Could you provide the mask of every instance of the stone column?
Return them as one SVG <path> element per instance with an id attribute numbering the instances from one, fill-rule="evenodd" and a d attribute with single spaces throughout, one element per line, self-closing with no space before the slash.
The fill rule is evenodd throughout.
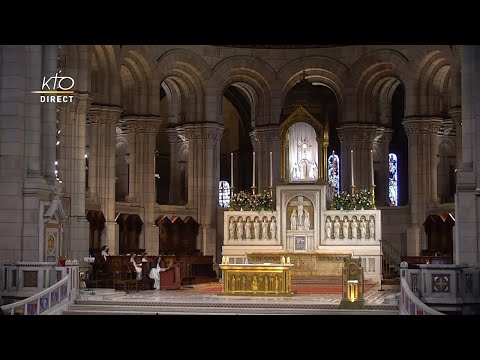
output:
<path id="1" fill-rule="evenodd" d="M 90 161 L 89 171 L 94 170 L 95 177 L 90 177 L 92 184 L 96 190 L 100 201 L 101 209 L 106 220 L 105 229 L 105 244 L 109 247 L 112 254 L 119 254 L 119 244 L 117 241 L 115 215 L 115 199 L 116 135 L 116 125 L 123 109 L 117 107 L 101 106 L 96 106 L 91 108 L 89 115 L 89 124 L 91 132 Z"/>
<path id="2" fill-rule="evenodd" d="M 270 152 L 272 152 L 272 176 L 273 188 L 279 183 L 280 167 L 280 156 L 279 131 L 277 126 L 269 126 L 267 127 L 260 127 L 254 129 L 251 135 L 252 143 L 255 141 L 256 154 L 257 160 L 257 171 L 258 175 L 257 180 L 258 184 L 257 185 L 258 188 L 268 190 L 270 186 Z"/>
<path id="3" fill-rule="evenodd" d="M 480 64 L 480 46 L 462 46 L 461 81 L 462 86 L 461 123 L 461 139 L 462 145 L 461 164 L 457 171 L 457 190 L 455 202 L 456 225 L 455 230 L 454 253 L 456 264 L 476 265 L 480 264 L 480 134 L 480 78 L 479 74 Z"/>
<path id="4" fill-rule="evenodd" d="M 158 229 L 154 223 L 155 185 L 155 172 L 154 163 L 156 144 L 156 136 L 159 130 L 161 123 L 161 118 L 150 116 L 131 116 L 125 118 L 130 137 L 130 144 L 133 148 L 130 152 L 131 157 L 133 152 L 133 160 L 131 158 L 130 173 L 132 179 L 134 191 L 128 193 L 133 193 L 133 198 L 142 206 L 144 210 L 143 214 L 139 214 L 144 223 L 140 241 L 140 247 L 145 247 L 147 253 L 158 253 Z M 134 169 L 132 173 L 132 164 Z"/>
<path id="5" fill-rule="evenodd" d="M 427 205 L 438 204 L 437 193 L 437 166 L 436 155 L 438 151 L 437 146 L 437 134 L 440 128 L 442 120 L 438 118 L 423 118 L 413 117 L 404 120 L 403 123 L 408 139 L 409 190 L 409 197 L 411 217 L 410 221 L 411 225 L 411 229 L 407 231 L 407 255 L 412 256 L 419 256 L 422 248 L 426 243 L 426 239 L 424 231 L 422 231 L 422 225 L 426 218 L 427 210 Z"/>
<path id="6" fill-rule="evenodd" d="M 178 156 L 179 148 L 178 144 L 180 140 L 178 136 L 177 130 L 173 128 L 166 129 L 166 132 L 168 137 L 168 141 L 170 145 L 170 173 L 169 196 L 169 204 L 179 204 L 180 192 L 180 185 L 179 181 L 180 177 L 179 171 Z"/>
<path id="7" fill-rule="evenodd" d="M 85 94 L 77 94 L 74 98 L 74 102 L 61 110 L 60 119 L 62 130 L 60 136 L 60 150 L 63 154 L 62 159 L 59 163 L 59 176 L 63 183 L 65 191 L 65 197 L 69 202 L 70 213 L 68 231 L 65 245 L 67 257 L 73 259 L 83 259 L 83 257 L 88 255 L 89 244 L 88 229 L 88 222 L 85 216 L 85 179 L 86 175 L 85 166 L 86 120 L 86 115 L 92 98 Z"/>
<path id="8" fill-rule="evenodd" d="M 340 158 L 341 166 L 341 188 L 350 191 L 351 187 L 351 150 L 353 150 L 354 170 L 354 183 L 357 191 L 363 189 L 370 189 L 371 185 L 371 167 L 370 152 L 373 148 L 373 141 L 377 136 L 378 126 L 370 124 L 345 124 L 337 129 L 341 144 L 341 154 Z"/>
<path id="9" fill-rule="evenodd" d="M 184 126 L 185 135 L 189 143 L 189 185 L 189 205 L 195 205 L 197 209 L 197 215 L 198 221 L 201 225 L 201 236 L 199 235 L 202 240 L 201 252 L 205 255 L 216 255 L 216 220 L 218 204 L 218 186 L 220 175 L 220 142 L 223 132 L 223 126 L 216 124 L 204 124 L 189 124 Z M 193 204 L 191 201 L 191 194 L 193 194 Z"/>
<path id="10" fill-rule="evenodd" d="M 456 156 L 456 170 L 460 169 L 462 161 L 462 116 L 461 107 L 450 108 L 449 113 L 452 119 L 455 131 Z"/>
<path id="11" fill-rule="evenodd" d="M 377 181 L 375 184 L 376 204 L 380 206 L 388 206 L 389 204 L 388 190 L 389 170 L 389 147 L 393 131 L 394 130 L 385 128 L 382 130 L 378 130 L 376 135 L 379 135 L 374 142 L 376 156 L 374 159 L 374 169 L 377 174 Z"/>

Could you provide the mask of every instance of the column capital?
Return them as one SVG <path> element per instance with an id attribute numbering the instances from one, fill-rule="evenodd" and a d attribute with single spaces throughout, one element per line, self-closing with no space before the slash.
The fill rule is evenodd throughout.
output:
<path id="1" fill-rule="evenodd" d="M 163 119 L 159 117 L 151 116 L 129 116 L 123 118 L 128 133 L 137 133 L 156 134 L 159 130 L 163 121 Z"/>
<path id="2" fill-rule="evenodd" d="M 442 124 L 444 118 L 436 117 L 410 117 L 404 119 L 402 123 L 406 132 L 407 136 L 415 135 L 438 134 Z"/>
<path id="3" fill-rule="evenodd" d="M 189 140 L 197 139 L 208 140 L 213 140 L 220 141 L 222 137 L 224 128 L 223 126 L 215 123 L 204 123 L 200 124 L 187 124 L 183 126 L 185 133 L 185 138 Z"/>
<path id="4" fill-rule="evenodd" d="M 90 107 L 89 115 L 89 121 L 86 123 L 92 124 L 96 123 L 105 124 L 116 124 L 120 118 L 120 116 L 123 111 L 123 109 L 119 107 L 109 106 L 98 105 L 94 105 Z"/>
<path id="5" fill-rule="evenodd" d="M 167 128 L 165 131 L 167 135 L 169 144 L 173 144 L 179 142 L 180 140 L 179 135 L 176 128 Z"/>
<path id="6" fill-rule="evenodd" d="M 463 125 L 462 124 L 462 111 L 460 106 L 456 107 L 454 107 L 450 108 L 448 112 L 454 123 L 454 127 Z"/>
<path id="7" fill-rule="evenodd" d="M 391 140 L 394 130 L 391 128 L 381 128 L 377 129 L 377 133 L 375 139 L 373 140 L 379 143 L 384 143 L 389 144 Z"/>
<path id="8" fill-rule="evenodd" d="M 265 127 L 258 127 L 253 130 L 250 134 L 250 136 L 253 140 L 257 142 L 268 143 L 276 141 L 280 140 L 279 139 L 279 127 L 277 126 L 267 126 Z"/>
<path id="9" fill-rule="evenodd" d="M 73 97 L 73 101 L 70 103 L 64 104 L 67 106 L 62 106 L 61 105 L 60 110 L 67 110 L 73 113 L 77 113 L 81 115 L 86 115 L 88 112 L 91 104 L 93 100 L 93 97 L 87 93 L 82 93 L 84 94 L 75 94 Z"/>
<path id="10" fill-rule="evenodd" d="M 351 123 L 349 124 L 345 124 L 337 128 L 337 130 L 340 141 L 351 141 L 364 140 L 373 141 L 377 139 L 382 135 L 380 133 L 384 128 L 380 126 L 372 124 L 365 124 Z"/>

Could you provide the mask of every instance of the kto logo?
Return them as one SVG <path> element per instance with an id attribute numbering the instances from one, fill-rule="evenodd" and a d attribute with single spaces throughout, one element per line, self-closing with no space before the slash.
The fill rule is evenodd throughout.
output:
<path id="1" fill-rule="evenodd" d="M 54 95 L 40 95 L 40 102 L 64 103 L 73 102 L 73 97 L 74 91 L 70 89 L 74 88 L 75 80 L 71 77 L 60 77 L 61 70 L 53 76 L 49 78 L 43 77 L 42 90 L 38 91 L 32 91 L 32 93 L 41 94 L 56 94 Z"/>

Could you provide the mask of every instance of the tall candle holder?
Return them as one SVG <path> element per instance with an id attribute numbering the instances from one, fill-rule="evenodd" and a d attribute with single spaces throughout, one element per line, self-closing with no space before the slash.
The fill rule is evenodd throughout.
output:
<path id="1" fill-rule="evenodd" d="M 352 185 L 351 188 L 351 194 L 354 195 L 356 190 L 356 186 L 354 185 Z"/>
<path id="2" fill-rule="evenodd" d="M 273 188 L 271 185 L 268 189 L 268 191 L 270 195 L 270 196 L 273 200 Z"/>
<path id="3" fill-rule="evenodd" d="M 254 194 L 255 196 L 257 189 L 257 187 L 256 186 L 252 186 L 251 188 L 253 196 Z"/>
<path id="4" fill-rule="evenodd" d="M 370 188 L 372 195 L 372 209 L 375 210 L 376 210 L 375 197 L 375 186 L 377 186 L 373 184 L 373 186 L 372 184 Z"/>

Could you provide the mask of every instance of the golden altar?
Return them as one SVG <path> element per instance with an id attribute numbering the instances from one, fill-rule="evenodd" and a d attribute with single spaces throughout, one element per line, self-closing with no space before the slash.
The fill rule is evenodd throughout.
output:
<path id="1" fill-rule="evenodd" d="M 222 271 L 222 290 L 221 295 L 277 295 L 292 296 L 291 279 L 291 270 L 294 264 L 281 264 L 265 263 L 263 264 L 219 264 Z"/>

